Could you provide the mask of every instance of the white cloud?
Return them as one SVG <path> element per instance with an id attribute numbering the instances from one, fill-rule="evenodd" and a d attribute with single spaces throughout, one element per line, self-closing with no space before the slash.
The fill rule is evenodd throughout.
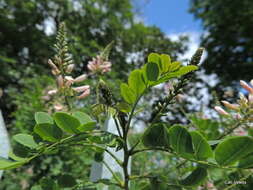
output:
<path id="1" fill-rule="evenodd" d="M 178 41 L 180 36 L 188 36 L 189 38 L 189 42 L 187 43 L 188 47 L 188 51 L 185 53 L 179 56 L 179 59 L 183 61 L 184 60 L 190 60 L 190 59 L 197 49 L 199 48 L 200 44 L 200 39 L 201 33 L 196 31 L 190 31 L 186 32 L 174 33 L 168 34 L 168 37 L 173 41 Z M 204 57 L 203 55 L 201 62 L 203 62 L 204 58 L 206 57 L 206 53 L 204 53 Z"/>

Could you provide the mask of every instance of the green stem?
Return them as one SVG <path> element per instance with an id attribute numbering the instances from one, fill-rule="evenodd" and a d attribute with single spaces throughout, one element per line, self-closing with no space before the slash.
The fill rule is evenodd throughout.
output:
<path id="1" fill-rule="evenodd" d="M 104 161 L 102 161 L 103 163 L 113 176 L 116 181 L 118 182 L 118 186 L 121 187 L 122 187 L 122 182 L 113 171 L 108 164 Z"/>

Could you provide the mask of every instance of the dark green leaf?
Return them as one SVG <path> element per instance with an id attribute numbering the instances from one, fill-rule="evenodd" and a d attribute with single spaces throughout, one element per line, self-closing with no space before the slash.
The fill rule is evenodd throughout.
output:
<path id="1" fill-rule="evenodd" d="M 239 161 L 238 167 L 241 168 L 247 168 L 245 169 L 253 168 L 253 154 L 249 154 L 251 155 L 248 155 L 244 158 Z"/>
<path id="2" fill-rule="evenodd" d="M 253 140 L 251 137 L 243 136 L 239 136 L 235 137 L 230 137 L 221 142 L 216 148 L 215 151 L 215 158 L 218 164 L 219 163 L 220 165 L 224 165 L 224 166 L 232 164 L 241 159 L 247 155 L 253 152 Z"/>
<path id="3" fill-rule="evenodd" d="M 151 81 L 156 81 L 158 79 L 159 75 L 159 67 L 157 63 L 153 62 L 149 62 L 148 64 L 147 62 L 146 71 L 146 75 L 148 80 Z"/>
<path id="4" fill-rule="evenodd" d="M 169 130 L 169 133 L 170 143 L 173 149 L 179 154 L 180 154 L 184 155 L 188 153 L 192 153 L 194 152 L 193 149 L 191 136 L 189 132 L 182 126 L 178 125 L 174 125 L 176 126 L 172 126 Z"/>
<path id="5" fill-rule="evenodd" d="M 13 138 L 15 141 L 23 145 L 32 149 L 36 148 L 39 145 L 34 141 L 33 136 L 26 134 L 16 134 L 18 135 L 14 135 Z"/>
<path id="6" fill-rule="evenodd" d="M 79 120 L 81 124 L 78 128 L 78 130 L 82 132 L 89 131 L 93 130 L 95 128 L 96 124 L 96 122 L 91 119 L 90 116 L 83 112 L 74 112 L 73 115 L 75 117 Z"/>
<path id="7" fill-rule="evenodd" d="M 94 158 L 95 161 L 98 162 L 102 162 L 103 160 L 103 156 L 104 158 L 103 153 L 104 152 L 101 153 L 100 151 L 99 153 L 95 153 Z"/>
<path id="8" fill-rule="evenodd" d="M 48 123 L 40 123 L 42 124 L 37 124 L 34 128 L 34 132 L 40 136 L 43 140 L 51 142 L 54 142 L 58 140 L 62 137 L 62 132 L 58 127 Z"/>
<path id="9" fill-rule="evenodd" d="M 192 139 L 194 151 L 195 158 L 199 160 L 204 160 L 208 158 L 213 156 L 213 153 L 211 148 L 207 141 L 200 133 L 196 131 L 191 131 L 193 132 L 190 132 Z"/>
<path id="10" fill-rule="evenodd" d="M 62 112 L 59 112 L 55 113 L 53 117 L 58 127 L 62 129 L 64 131 L 72 134 L 79 133 L 79 130 L 77 128 L 82 124 L 79 121 L 79 120 L 72 116 L 66 113 Z"/>
<path id="11" fill-rule="evenodd" d="M 51 179 L 47 178 L 42 178 L 40 181 L 40 185 L 42 189 L 43 190 L 59 190 L 58 184 Z"/>
<path id="12" fill-rule="evenodd" d="M 45 112 L 36 112 L 35 115 L 35 120 L 37 124 L 46 123 L 54 124 L 53 118 L 47 113 Z"/>
<path id="13" fill-rule="evenodd" d="M 207 172 L 206 169 L 202 168 L 198 168 L 196 169 L 188 176 L 184 179 L 178 182 L 182 185 L 185 186 L 196 186 L 200 184 L 204 181 L 207 176 Z"/>
<path id="14" fill-rule="evenodd" d="M 125 102 L 121 102 L 116 105 L 117 109 L 121 111 L 121 112 L 128 113 L 131 111 L 131 106 Z"/>
<path id="15" fill-rule="evenodd" d="M 129 88 L 129 87 L 126 83 L 122 83 L 120 87 L 121 91 L 121 95 L 127 103 L 132 104 L 135 102 L 137 97 L 136 96 L 136 95 L 133 90 Z"/>
<path id="16" fill-rule="evenodd" d="M 74 187 L 72 186 L 76 185 L 76 181 L 73 176 L 65 174 L 66 175 L 61 175 L 58 179 L 58 184 L 62 187 Z"/>
<path id="17" fill-rule="evenodd" d="M 165 147 L 169 147 L 169 140 L 168 129 L 166 125 L 161 123 L 159 123 L 147 128 L 143 135 L 143 139 L 142 140 L 143 144 L 148 147 L 157 147 L 161 146 Z"/>

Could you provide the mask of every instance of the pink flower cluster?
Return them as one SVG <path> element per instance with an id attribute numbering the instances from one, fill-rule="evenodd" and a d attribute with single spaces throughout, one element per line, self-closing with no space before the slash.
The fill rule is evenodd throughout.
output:
<path id="1" fill-rule="evenodd" d="M 50 58 L 48 62 L 52 69 L 52 73 L 56 76 L 57 86 L 58 84 L 58 89 L 55 89 L 48 91 L 48 95 L 52 95 L 56 94 L 59 90 L 64 89 L 71 89 L 75 92 L 79 94 L 77 97 L 78 99 L 82 99 L 86 97 L 90 94 L 90 87 L 91 86 L 87 85 L 76 87 L 72 87 L 74 83 L 75 84 L 81 82 L 87 79 L 87 75 L 85 74 L 83 74 L 75 78 L 74 78 L 71 76 L 64 76 L 64 73 L 61 72 L 61 69 L 60 69 L 56 66 Z M 70 64 L 62 68 L 64 69 L 65 73 L 69 74 L 73 71 L 74 65 L 75 64 Z"/>
<path id="2" fill-rule="evenodd" d="M 239 112 L 241 108 L 245 107 L 249 107 L 250 108 L 253 103 L 253 88 L 244 81 L 241 80 L 240 83 L 241 87 L 248 91 L 248 98 L 247 98 L 242 94 L 240 94 L 240 99 L 238 104 L 232 104 L 225 100 L 221 101 L 226 108 L 230 110 L 235 110 L 233 111 Z M 226 116 L 230 116 L 230 114 L 222 108 L 219 106 L 215 106 L 214 109 L 220 114 Z M 242 119 L 242 115 L 241 117 L 240 113 L 236 113 L 235 118 L 235 119 L 239 120 Z M 253 87 L 253 80 L 251 80 L 250 83 Z"/>
<path id="3" fill-rule="evenodd" d="M 89 70 L 93 73 L 102 73 L 109 72 L 111 69 L 111 62 L 107 61 L 106 61 L 102 58 L 103 57 L 99 55 L 97 56 L 95 57 L 97 58 L 93 58 L 92 61 L 89 61 L 87 66 Z"/>

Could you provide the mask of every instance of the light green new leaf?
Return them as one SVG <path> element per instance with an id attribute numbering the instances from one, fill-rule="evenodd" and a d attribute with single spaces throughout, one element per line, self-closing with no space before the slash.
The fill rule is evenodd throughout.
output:
<path id="1" fill-rule="evenodd" d="M 133 90 L 129 88 L 129 87 L 126 83 L 122 83 L 120 87 L 121 91 L 121 95 L 127 103 L 132 104 L 136 101 L 137 96 L 136 95 L 133 91 Z"/>
<path id="2" fill-rule="evenodd" d="M 160 56 L 161 62 L 161 70 L 163 73 L 168 71 L 169 67 L 170 63 L 171 65 L 171 60 L 170 56 L 165 54 L 161 54 Z"/>
<path id="3" fill-rule="evenodd" d="M 177 74 L 179 75 L 177 76 L 181 76 L 193 71 L 197 70 L 199 68 L 197 66 L 193 65 L 187 65 L 189 66 L 184 66 L 179 69 Z"/>
<path id="4" fill-rule="evenodd" d="M 206 179 L 207 175 L 207 170 L 204 168 L 198 167 L 200 168 L 195 169 L 191 174 L 184 179 L 178 182 L 182 185 L 185 186 L 193 186 L 191 187 L 199 185 Z"/>
<path id="5" fill-rule="evenodd" d="M 171 72 L 178 70 L 180 68 L 181 64 L 180 62 L 174 62 L 170 64 L 168 68 L 168 71 Z"/>
<path id="6" fill-rule="evenodd" d="M 25 161 L 13 161 L 6 159 L 2 157 L 0 157 L 0 170 L 4 170 L 17 168 L 21 166 L 27 162 Z"/>
<path id="7" fill-rule="evenodd" d="M 26 134 L 16 134 L 18 135 L 14 135 L 13 138 L 15 141 L 23 145 L 32 149 L 37 148 L 38 144 L 34 141 L 33 136 Z"/>
<path id="8" fill-rule="evenodd" d="M 43 123 L 35 125 L 34 130 L 34 132 L 40 136 L 43 140 L 51 142 L 55 142 L 61 138 L 62 136 L 62 131 L 56 126 L 51 125 L 53 124 L 46 123 Z"/>
<path id="9" fill-rule="evenodd" d="M 151 85 L 154 86 L 160 84 L 169 80 L 173 78 L 176 78 L 186 74 L 190 72 L 198 69 L 198 67 L 196 66 L 190 65 L 188 66 L 180 67 L 180 69 L 174 72 L 170 72 L 164 75 L 158 80 L 152 83 Z"/>
<path id="10" fill-rule="evenodd" d="M 193 153 L 193 149 L 191 136 L 190 134 L 184 127 L 179 125 L 175 125 L 170 128 L 168 132 L 169 132 L 170 144 L 172 147 L 178 154 L 185 155 L 190 153 L 191 154 Z"/>
<path id="11" fill-rule="evenodd" d="M 190 132 L 192 139 L 194 151 L 195 158 L 199 160 L 204 160 L 208 158 L 213 156 L 213 153 L 211 148 L 207 141 L 200 133 L 196 131 L 191 131 L 193 132 Z"/>
<path id="12" fill-rule="evenodd" d="M 226 139 L 219 144 L 218 145 L 215 150 L 215 160 L 221 165 L 225 165 L 223 166 L 230 165 L 243 158 L 247 155 L 253 152 L 253 140 L 251 137 L 245 136 L 238 136 L 234 137 L 230 137 Z"/>
<path id="13" fill-rule="evenodd" d="M 37 124 L 43 123 L 47 123 L 54 124 L 53 118 L 47 113 L 45 112 L 36 112 L 35 115 L 35 120 Z"/>
<path id="14" fill-rule="evenodd" d="M 150 53 L 148 57 L 148 62 L 153 62 L 159 64 L 160 60 L 160 55 L 156 53 Z"/>
<path id="15" fill-rule="evenodd" d="M 143 135 L 143 139 L 142 140 L 143 144 L 147 147 L 158 147 L 160 146 L 165 147 L 169 147 L 169 137 L 168 130 L 167 126 L 161 123 L 159 123 L 147 128 Z"/>
<path id="16" fill-rule="evenodd" d="M 148 64 L 147 62 L 146 71 L 146 75 L 148 80 L 151 81 L 155 81 L 159 78 L 160 72 L 158 64 L 154 62 L 149 62 Z"/>
<path id="17" fill-rule="evenodd" d="M 144 92 L 144 91 L 146 87 L 146 85 L 144 83 L 142 76 L 142 71 L 140 70 L 135 70 L 131 72 L 129 77 L 128 80 L 128 84 L 131 90 L 132 89 L 138 97 L 139 96 Z"/>
<path id="18" fill-rule="evenodd" d="M 79 133 L 79 130 L 77 128 L 82 124 L 79 121 L 79 120 L 72 116 L 66 113 L 62 112 L 58 112 L 54 114 L 53 117 L 58 127 L 62 129 L 64 131 L 72 134 Z"/>

